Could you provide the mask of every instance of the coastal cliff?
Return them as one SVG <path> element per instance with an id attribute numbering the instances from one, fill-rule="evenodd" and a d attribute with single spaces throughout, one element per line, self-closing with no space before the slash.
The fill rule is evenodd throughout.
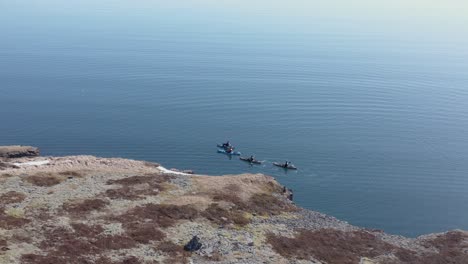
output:
<path id="1" fill-rule="evenodd" d="M 90 156 L 69 156 L 65 157 L 37 157 L 9 158 L 0 170 L 0 263 L 182 263 L 427 263 L 468 263 L 468 232 L 459 230 L 422 236 L 414 239 L 387 234 L 381 231 L 360 228 L 321 213 L 300 208 L 289 200 L 287 190 L 271 177 L 259 174 L 215 176 L 194 175 L 168 170 L 155 163 L 116 158 L 101 158 Z M 202 246 L 192 252 L 184 250 L 185 246 L 196 235 Z"/>

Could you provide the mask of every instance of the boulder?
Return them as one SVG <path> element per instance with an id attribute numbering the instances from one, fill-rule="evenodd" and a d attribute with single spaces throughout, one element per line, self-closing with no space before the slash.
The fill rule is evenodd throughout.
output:
<path id="1" fill-rule="evenodd" d="M 198 237 L 196 236 L 195 236 L 184 246 L 184 250 L 192 252 L 195 251 L 199 250 L 202 246 Z"/>
<path id="2" fill-rule="evenodd" d="M 32 157 L 39 156 L 40 154 L 39 150 L 37 147 L 27 146 L 0 146 L 0 158 L 15 158 L 28 157 Z"/>

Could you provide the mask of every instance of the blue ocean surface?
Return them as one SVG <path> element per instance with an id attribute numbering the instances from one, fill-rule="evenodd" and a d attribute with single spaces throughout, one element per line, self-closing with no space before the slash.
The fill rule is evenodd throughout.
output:
<path id="1" fill-rule="evenodd" d="M 274 176 L 279 182 L 294 190 L 294 200 L 300 206 L 325 213 L 359 226 L 381 229 L 391 233 L 412 236 L 458 228 L 468 230 L 468 49 L 467 32 L 446 32 L 440 29 L 420 30 L 417 26 L 407 27 L 403 21 L 396 29 L 390 22 L 381 21 L 378 27 L 370 21 L 348 17 L 338 20 L 324 18 L 288 20 L 271 12 L 266 15 L 257 7 L 246 13 L 220 6 L 215 9 L 193 5 L 189 7 L 164 5 L 159 2 L 135 1 L 61 3 L 50 1 L 0 1 L 0 145 L 20 144 L 39 146 L 43 155 L 68 155 L 85 154 L 156 161 L 168 168 L 191 169 L 200 174 L 215 175 L 247 173 L 262 173 Z M 265 161 L 264 165 L 253 166 L 217 152 L 216 144 L 230 139 L 238 151 Z M 272 166 L 270 162 L 291 160 L 300 170 L 288 171 Z"/>

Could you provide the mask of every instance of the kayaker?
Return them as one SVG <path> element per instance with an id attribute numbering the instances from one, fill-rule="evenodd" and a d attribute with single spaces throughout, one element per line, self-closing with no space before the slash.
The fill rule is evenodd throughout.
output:
<path id="1" fill-rule="evenodd" d="M 255 158 L 252 154 L 249 159 L 250 162 L 252 162 L 256 159 Z"/>
<path id="2" fill-rule="evenodd" d="M 228 140 L 225 144 L 224 142 L 222 146 L 225 147 L 230 147 L 231 145 L 229 141 Z"/>
<path id="3" fill-rule="evenodd" d="M 284 165 L 282 166 L 286 168 L 289 166 L 290 162 L 288 161 L 286 161 Z"/>
<path id="4" fill-rule="evenodd" d="M 233 149 L 232 147 L 228 147 L 226 150 L 227 153 L 232 153 Z"/>

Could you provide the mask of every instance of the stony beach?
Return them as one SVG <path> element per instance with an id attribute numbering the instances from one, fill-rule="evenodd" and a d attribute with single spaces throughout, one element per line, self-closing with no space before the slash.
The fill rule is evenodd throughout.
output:
<path id="1" fill-rule="evenodd" d="M 260 174 L 251 174 L 216 176 L 197 175 L 167 169 L 155 163 L 117 158 L 102 158 L 90 156 L 40 157 L 38 153 L 26 147 L 0 147 L 0 263 L 208 263 L 468 263 L 468 232 L 460 230 L 411 238 L 387 234 L 379 230 L 371 230 L 354 226 L 328 215 L 300 208 L 288 199 L 290 192 L 271 177 Z M 198 250 L 188 251 L 183 248 L 194 236 L 198 236 L 201 246 Z M 22 148 L 27 154 L 21 156 Z"/>

